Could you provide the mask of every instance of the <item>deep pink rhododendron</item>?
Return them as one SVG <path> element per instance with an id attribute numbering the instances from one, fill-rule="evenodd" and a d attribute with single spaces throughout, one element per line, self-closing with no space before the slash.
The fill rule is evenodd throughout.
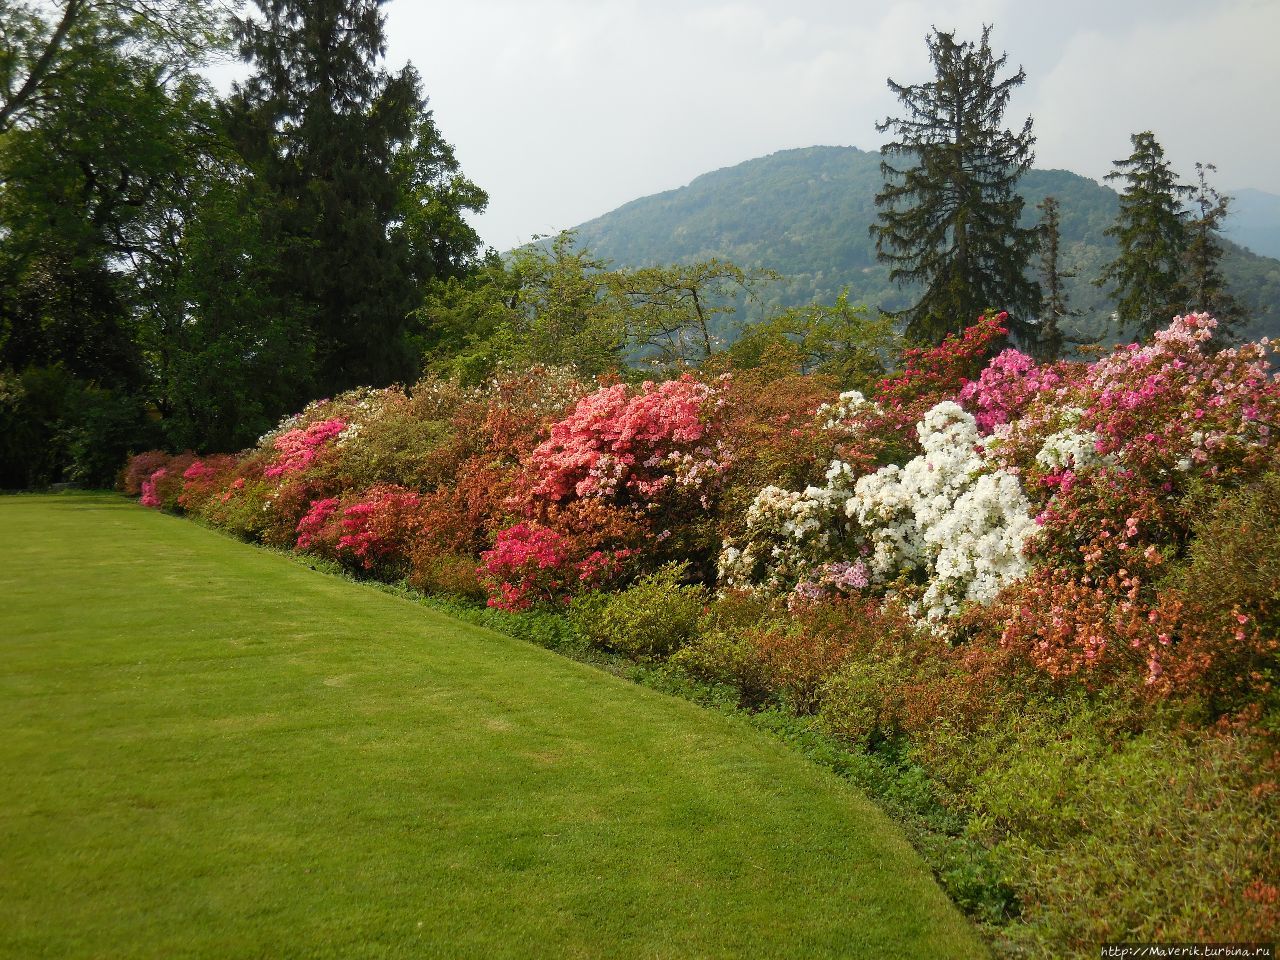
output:
<path id="1" fill-rule="evenodd" d="M 312 502 L 307 512 L 301 519 L 296 528 L 297 535 L 296 550 L 306 550 L 310 548 L 329 520 L 339 504 L 338 498 L 323 498 Z"/>
<path id="2" fill-rule="evenodd" d="M 141 485 L 141 505 L 159 509 L 163 504 L 157 493 L 156 487 L 158 482 L 168 475 L 168 468 L 162 467 L 153 472 Z"/>

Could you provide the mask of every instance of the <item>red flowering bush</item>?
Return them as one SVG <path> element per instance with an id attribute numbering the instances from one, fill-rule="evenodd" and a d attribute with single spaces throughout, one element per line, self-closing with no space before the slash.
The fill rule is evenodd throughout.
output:
<path id="1" fill-rule="evenodd" d="M 143 483 L 149 480 L 157 470 L 167 465 L 172 457 L 169 453 L 157 450 L 151 450 L 131 456 L 119 477 L 118 489 L 127 496 L 136 497 L 141 496 Z"/>
<path id="2" fill-rule="evenodd" d="M 313 500 L 295 526 L 295 549 L 313 551 L 339 560 L 348 566 L 365 571 L 378 570 L 389 574 L 405 572 L 422 526 L 420 514 L 421 497 L 418 493 L 396 485 L 379 485 L 340 498 L 328 497 Z"/>
<path id="3" fill-rule="evenodd" d="M 926 410 L 943 400 L 956 397 L 968 382 L 978 377 L 994 350 L 1008 333 L 1004 323 L 1007 319 L 1007 312 L 982 316 L 958 336 L 951 334 L 936 346 L 903 350 L 902 369 L 881 380 L 877 387 L 874 398 L 883 410 L 882 415 L 888 423 L 897 425 L 902 432 L 910 434 L 912 426 L 920 420 Z"/>
<path id="4" fill-rule="evenodd" d="M 624 509 L 606 503 L 585 500 L 547 509 L 542 522 L 521 522 L 499 532 L 492 548 L 481 554 L 482 580 L 491 590 L 489 605 L 504 609 L 521 610 L 537 603 L 561 603 L 577 592 L 614 586 L 625 577 L 646 528 L 643 522 Z"/>

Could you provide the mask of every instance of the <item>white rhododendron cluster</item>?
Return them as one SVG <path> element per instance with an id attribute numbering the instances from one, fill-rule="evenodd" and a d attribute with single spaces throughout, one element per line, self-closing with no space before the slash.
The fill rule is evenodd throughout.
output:
<path id="1" fill-rule="evenodd" d="M 870 402 L 858 389 L 842 392 L 834 403 L 820 405 L 815 414 L 819 422 L 827 429 L 849 428 L 856 416 L 870 411 L 879 412 L 879 406 Z"/>
<path id="2" fill-rule="evenodd" d="M 816 568 L 839 560 L 859 562 L 859 579 L 873 585 L 901 584 L 907 574 L 924 584 L 914 608 L 922 619 L 939 628 L 965 602 L 989 603 L 1001 588 L 1025 575 L 1029 568 L 1021 548 L 1035 528 L 1030 506 L 1017 477 L 988 459 L 974 418 L 957 404 L 949 401 L 933 406 L 916 428 L 924 452 L 903 466 L 891 465 L 853 481 L 849 467 L 837 460 L 830 466 L 825 487 L 791 493 L 772 486 L 761 491 L 748 514 L 748 531 L 744 545 L 731 545 L 721 558 L 721 581 L 730 586 L 752 586 L 776 590 L 823 579 Z"/>
<path id="3" fill-rule="evenodd" d="M 719 561 L 719 579 L 723 586 L 742 589 L 788 590 L 823 561 L 832 557 L 839 540 L 844 500 L 834 493 L 829 472 L 827 488 L 810 487 L 798 493 L 770 485 L 760 490 L 747 512 L 746 521 L 747 533 L 741 542 L 726 544 Z"/>

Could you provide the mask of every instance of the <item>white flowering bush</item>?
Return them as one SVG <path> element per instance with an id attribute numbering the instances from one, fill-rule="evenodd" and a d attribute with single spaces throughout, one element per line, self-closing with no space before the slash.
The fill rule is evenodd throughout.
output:
<path id="1" fill-rule="evenodd" d="M 938 628 L 966 602 L 989 603 L 1003 586 L 1024 576 L 1029 569 L 1021 547 L 1035 528 L 1030 504 L 1016 475 L 989 460 L 974 417 L 954 402 L 946 401 L 933 406 L 916 427 L 923 453 L 904 465 L 890 465 L 855 480 L 847 463 L 833 461 L 823 486 L 796 492 L 769 486 L 760 491 L 747 514 L 747 536 L 726 548 L 719 563 L 722 585 L 786 591 L 812 598 L 869 587 L 898 588 L 913 586 L 920 597 L 913 607 L 919 617 Z"/>

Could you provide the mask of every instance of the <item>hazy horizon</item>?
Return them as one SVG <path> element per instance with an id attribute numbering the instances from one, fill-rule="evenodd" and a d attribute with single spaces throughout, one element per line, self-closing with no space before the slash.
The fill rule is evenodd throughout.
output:
<path id="1" fill-rule="evenodd" d="M 1115 159 L 1129 156 L 1131 133 L 1152 129 L 1182 179 L 1192 179 L 1195 161 L 1217 164 L 1216 185 L 1226 193 L 1246 187 L 1280 194 L 1280 124 L 1267 123 L 1280 75 L 1268 47 L 1280 30 L 1280 2 L 1236 0 L 1207 5 L 1186 0 L 1081 1 L 1073 5 L 1005 0 L 916 0 L 888 5 L 856 0 L 473 0 L 467 4 L 400 0 L 387 4 L 388 66 L 417 65 L 441 134 L 453 145 L 465 173 L 490 193 L 489 210 L 474 221 L 487 243 L 500 249 L 592 219 L 636 198 L 680 187 L 702 174 L 786 149 L 844 145 L 877 151 L 885 140 L 874 126 L 899 107 L 884 81 L 923 82 L 932 77 L 924 39 L 933 26 L 956 30 L 960 39 L 976 39 L 987 22 L 995 52 L 1008 52 L 1008 73 L 1023 65 L 1028 80 L 1013 96 L 1005 121 L 1013 127 L 1029 114 L 1035 119 L 1037 166 L 1102 179 Z M 212 74 L 223 87 L 238 70 L 227 65 Z"/>

